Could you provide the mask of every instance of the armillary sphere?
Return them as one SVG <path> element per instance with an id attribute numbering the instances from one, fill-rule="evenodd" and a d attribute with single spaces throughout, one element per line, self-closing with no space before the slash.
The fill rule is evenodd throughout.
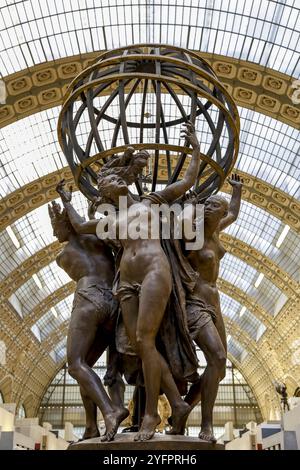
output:
<path id="1" fill-rule="evenodd" d="M 140 44 L 109 51 L 101 54 L 92 65 L 82 71 L 71 83 L 66 93 L 58 124 L 59 141 L 80 191 L 90 199 L 98 195 L 97 184 L 97 174 L 103 163 L 113 155 L 122 154 L 128 145 L 137 150 L 144 149 L 150 152 L 149 167 L 136 183 L 137 193 L 142 194 L 145 187 L 142 180 L 150 182 L 149 190 L 155 191 L 159 184 L 169 184 L 179 179 L 189 160 L 192 150 L 180 136 L 181 125 L 189 120 L 194 124 L 201 147 L 201 164 L 194 188 L 204 199 L 219 190 L 236 161 L 239 144 L 239 117 L 236 105 L 224 86 L 218 79 L 209 63 L 197 53 L 177 47 L 157 44 Z"/>

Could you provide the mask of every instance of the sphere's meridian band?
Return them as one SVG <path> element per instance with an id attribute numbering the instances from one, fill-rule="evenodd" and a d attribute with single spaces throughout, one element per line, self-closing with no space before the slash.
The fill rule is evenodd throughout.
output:
<path id="1" fill-rule="evenodd" d="M 58 122 L 58 138 L 79 189 L 90 199 L 96 194 L 97 169 L 112 155 L 122 152 L 130 145 L 136 150 L 146 149 L 154 151 L 150 172 L 152 176 L 152 191 L 155 187 L 157 182 L 169 184 L 177 180 L 183 169 L 186 157 L 193 152 L 187 146 L 187 140 L 182 146 L 170 144 L 169 139 L 175 140 L 179 125 L 190 119 L 195 125 L 197 120 L 207 134 L 206 141 L 208 145 L 207 154 L 201 153 L 201 165 L 194 189 L 202 196 L 206 197 L 220 189 L 225 179 L 233 168 L 238 155 L 240 123 L 237 107 L 227 90 L 218 79 L 210 64 L 197 53 L 173 46 L 158 44 L 138 44 L 104 52 L 94 59 L 94 63 L 80 73 L 70 84 L 67 90 Z M 78 140 L 82 126 L 87 112 L 90 125 L 85 143 Z M 106 121 L 113 125 L 108 128 L 111 133 L 111 144 L 106 138 L 105 143 L 101 134 L 102 124 Z M 148 122 L 144 121 L 145 103 L 150 106 L 152 119 Z M 164 169 L 161 158 L 167 160 L 167 174 Z M 162 100 L 162 96 L 169 96 L 172 101 Z M 78 100 L 82 102 L 78 108 L 73 107 Z M 116 115 L 115 111 L 116 101 L 120 107 Z M 98 101 L 104 97 L 108 97 L 104 103 Z M 141 184 L 137 182 L 137 188 L 140 194 Z M 181 97 L 186 97 L 188 101 L 183 101 Z M 145 129 L 152 129 L 149 134 Z M 213 115 L 211 109 L 218 114 Z M 168 108 L 172 104 L 173 108 Z"/>

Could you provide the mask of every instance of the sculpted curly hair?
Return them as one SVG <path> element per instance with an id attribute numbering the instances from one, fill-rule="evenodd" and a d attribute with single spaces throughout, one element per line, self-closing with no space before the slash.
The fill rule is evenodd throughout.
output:
<path id="1" fill-rule="evenodd" d="M 133 153 L 134 149 L 130 146 L 125 153 L 120 156 L 112 157 L 108 162 L 104 164 L 100 170 L 97 175 L 97 179 L 98 189 L 100 193 L 100 197 L 99 202 L 106 202 L 105 197 L 101 192 L 101 188 L 105 188 L 106 182 L 106 178 L 111 175 L 116 175 L 122 178 L 127 185 L 133 184 L 141 173 L 143 168 L 147 165 L 147 161 L 150 155 L 146 150 L 142 150 L 138 152 L 134 155 Z M 144 161 L 141 162 L 141 156 Z"/>
<path id="2" fill-rule="evenodd" d="M 52 205 L 48 204 L 48 211 L 50 218 L 52 227 L 54 228 L 58 225 L 63 223 L 63 224 L 67 225 L 70 230 L 74 230 L 69 220 L 69 218 L 66 209 L 62 210 L 60 205 L 56 201 L 52 201 L 51 204 Z"/>

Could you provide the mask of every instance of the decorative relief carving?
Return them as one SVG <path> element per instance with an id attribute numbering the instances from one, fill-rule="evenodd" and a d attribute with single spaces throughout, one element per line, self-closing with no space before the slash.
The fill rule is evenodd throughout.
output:
<path id="1" fill-rule="evenodd" d="M 245 61 L 239 61 L 227 57 L 223 60 L 222 56 L 205 53 L 202 53 L 203 57 L 212 64 L 215 71 L 225 81 L 224 85 L 233 96 L 239 105 L 251 108 L 299 128 L 300 120 L 300 106 L 293 106 L 289 104 L 291 96 L 294 91 L 291 86 L 291 78 L 275 71 L 269 70 L 267 76 L 263 67 L 253 63 L 249 64 Z M 21 71 L 6 78 L 9 101 L 8 105 L 0 107 L 0 127 L 7 125 L 14 121 L 15 113 L 26 116 L 48 108 L 52 104 L 60 103 L 68 87 L 70 80 L 76 76 L 82 69 L 93 64 L 99 53 L 88 53 L 79 58 L 77 57 L 60 59 L 33 67 L 23 75 Z M 270 95 L 267 100 L 262 98 L 257 102 L 262 89 L 267 90 Z M 280 102 L 281 110 L 278 115 L 278 99 Z M 245 84 L 251 85 L 252 89 L 242 86 Z M 111 93 L 112 89 L 110 87 L 106 92 Z M 22 95 L 21 101 L 16 99 Z"/>
<path id="2" fill-rule="evenodd" d="M 0 214 L 2 214 L 0 221 L 0 230 L 2 230 L 16 219 L 14 214 L 11 210 L 11 207 L 15 208 L 21 204 L 21 208 L 18 207 L 18 214 L 20 218 L 23 215 L 39 205 L 39 200 L 32 197 L 42 192 L 45 199 L 41 200 L 41 204 L 56 198 L 55 186 L 63 177 L 69 183 L 73 181 L 69 168 L 65 168 L 56 172 L 41 178 L 40 180 L 32 182 L 2 199 L 0 207 Z M 244 181 L 244 186 L 242 194 L 243 199 L 251 202 L 260 207 L 266 208 L 274 215 L 282 214 L 282 208 L 285 215 L 284 220 L 289 220 L 289 223 L 294 230 L 299 231 L 300 227 L 300 221 L 298 216 L 300 213 L 300 204 L 296 200 L 279 190 L 275 190 L 272 186 L 245 173 L 238 171 Z M 231 188 L 226 180 L 221 191 L 231 192 Z M 267 207 L 268 202 L 267 198 L 272 200 L 272 205 Z M 22 204 L 25 198 L 26 205 Z"/>
<path id="3" fill-rule="evenodd" d="M 287 83 L 282 79 L 269 75 L 266 75 L 263 80 L 262 84 L 265 89 L 279 95 L 283 95 L 286 91 L 287 87 Z"/>
<path id="4" fill-rule="evenodd" d="M 84 69 L 94 64 L 95 63 L 95 59 L 98 57 L 96 55 L 94 58 L 86 60 L 83 63 L 83 69 Z"/>
<path id="5" fill-rule="evenodd" d="M 291 226 L 298 227 L 299 229 L 300 225 L 299 218 L 290 213 L 284 213 L 283 211 L 282 217 L 283 215 L 283 219 L 287 222 L 287 224 Z"/>
<path id="6" fill-rule="evenodd" d="M 272 195 L 275 201 L 276 201 L 285 206 L 287 206 L 289 202 L 288 197 L 283 193 L 281 193 L 275 190 L 273 190 Z"/>
<path id="7" fill-rule="evenodd" d="M 79 74 L 82 69 L 82 65 L 78 62 L 71 62 L 59 66 L 57 70 L 58 76 L 63 79 L 69 79 L 74 77 Z"/>
<path id="8" fill-rule="evenodd" d="M 255 205 L 259 205 L 260 207 L 264 207 L 264 209 L 267 205 L 267 202 L 263 195 L 257 194 L 258 193 L 254 193 L 250 194 L 250 201 L 254 203 Z"/>
<path id="9" fill-rule="evenodd" d="M 233 92 L 233 88 L 230 84 L 226 83 L 223 83 L 223 85 L 228 92 L 228 93 L 232 94 Z"/>
<path id="10" fill-rule="evenodd" d="M 21 99 L 15 103 L 15 108 L 17 113 L 26 113 L 36 108 L 38 103 L 37 98 L 34 96 L 30 95 Z"/>
<path id="11" fill-rule="evenodd" d="M 300 217 L 300 203 L 295 202 L 297 201 L 292 201 L 290 205 L 290 207 L 292 211 L 293 212 L 299 215 Z"/>
<path id="12" fill-rule="evenodd" d="M 267 194 L 261 189 L 255 186 L 252 190 L 264 193 L 260 202 L 263 200 L 265 205 L 266 200 L 263 196 L 272 197 L 274 202 L 270 210 L 274 212 L 274 208 L 279 207 L 282 211 L 284 205 L 285 209 L 283 219 L 292 227 L 300 229 L 299 217 L 300 211 L 300 205 L 294 200 L 287 195 L 286 195 L 273 191 L 271 196 L 269 190 L 268 190 Z M 287 105 L 283 105 L 280 112 L 284 119 L 289 120 L 290 124 L 295 126 L 299 124 L 298 117 L 300 113 L 297 107 Z M 0 107 L 0 125 L 11 118 L 15 115 L 15 111 L 13 107 L 9 105 Z M 249 191 L 249 186 L 253 184 L 253 179 L 249 178 L 247 185 L 247 188 L 244 193 L 248 197 L 254 194 Z M 44 185 L 44 180 L 41 184 L 48 190 L 46 191 L 47 197 L 53 197 L 54 189 L 52 188 L 47 189 L 48 185 Z M 285 318 L 283 313 L 282 315 L 280 311 L 280 316 L 276 317 L 276 321 L 278 321 L 279 326 L 284 324 L 283 318 Z M 6 219 L 7 223 L 11 223 L 11 217 L 4 213 L 4 217 L 1 220 L 1 225 Z M 5 205 L 1 204 L 0 207 L 0 212 L 8 209 L 7 198 L 5 201 Z M 27 205 L 21 207 L 31 210 L 32 207 L 30 201 Z M 229 69 L 223 69 L 224 76 L 228 78 Z M 289 312 L 289 318 L 296 313 L 291 308 Z M 272 90 L 267 90 L 278 95 L 275 90 L 277 87 L 273 86 Z M 256 377 L 258 372 L 252 369 L 251 373 Z M 249 83 L 254 84 L 251 81 L 251 76 L 243 75 L 250 80 Z M 86 66 L 89 61 L 89 65 L 94 61 L 91 59 L 85 63 Z M 27 107 L 25 105 L 26 112 L 24 111 L 24 115 L 29 112 Z M 264 380 L 262 377 L 259 381 L 260 385 Z M 249 372 L 253 366 L 251 362 L 251 368 L 249 365 Z M 24 197 L 21 192 L 22 198 L 19 200 L 22 201 Z M 253 308 L 256 309 L 256 307 L 253 303 Z M 286 212 L 287 209 L 291 212 Z M 20 213 L 23 215 L 22 210 Z M 63 86 L 67 88 L 67 85 Z M 257 201 L 257 202 L 259 206 L 259 201 Z M 268 331 L 271 327 L 269 326 Z M 28 194 L 30 194 L 30 189 Z M 33 190 L 33 194 L 35 194 Z"/>
<path id="13" fill-rule="evenodd" d="M 15 80 L 11 81 L 7 83 L 7 91 L 9 95 L 15 96 L 22 93 L 28 92 L 32 87 L 32 81 L 30 77 L 28 76 L 23 76 Z"/>
<path id="14" fill-rule="evenodd" d="M 213 68 L 217 75 L 218 76 L 229 78 L 233 78 L 236 76 L 236 72 L 237 70 L 236 66 L 228 62 L 222 62 L 218 61 L 213 63 Z"/>
<path id="15" fill-rule="evenodd" d="M 60 101 L 62 97 L 61 90 L 58 88 L 53 88 L 51 89 L 45 90 L 38 94 L 38 101 L 42 104 L 46 105 L 57 101 Z"/>
<path id="16" fill-rule="evenodd" d="M 3 123 L 5 126 L 5 121 L 12 119 L 15 114 L 15 112 L 13 106 L 9 105 L 5 105 L 0 107 L 0 125 Z"/>
<path id="17" fill-rule="evenodd" d="M 284 209 L 275 204 L 271 202 L 270 201 L 267 205 L 267 207 L 272 213 L 276 214 L 277 217 L 279 217 L 283 216 L 284 212 Z"/>
<path id="18" fill-rule="evenodd" d="M 7 203 L 6 201 L 8 207 L 12 207 L 20 203 L 24 198 L 24 196 L 22 192 L 17 191 L 13 193 L 6 198 Z"/>
<path id="19" fill-rule="evenodd" d="M 33 182 L 35 183 L 24 186 L 24 194 L 26 198 L 26 196 L 30 196 L 35 193 L 36 193 L 41 190 L 41 186 L 40 182 Z"/>
<path id="20" fill-rule="evenodd" d="M 240 81 L 256 86 L 260 85 L 262 77 L 262 74 L 255 70 L 250 68 L 242 67 L 238 70 L 238 74 L 237 76 Z"/>
<path id="21" fill-rule="evenodd" d="M 254 188 L 260 192 L 261 193 L 266 194 L 264 195 L 268 196 L 272 194 L 272 188 L 269 186 L 260 181 L 255 181 L 254 184 Z"/>
<path id="22" fill-rule="evenodd" d="M 65 84 L 64 86 L 63 84 L 62 91 L 62 96 L 63 98 L 66 93 L 69 87 L 69 84 Z"/>
<path id="23" fill-rule="evenodd" d="M 47 68 L 34 73 L 33 72 L 32 79 L 34 85 L 39 87 L 53 83 L 57 80 L 57 73 L 54 67 L 50 67 L 52 68 Z"/>
<path id="24" fill-rule="evenodd" d="M 257 103 L 259 107 L 268 111 L 273 111 L 271 112 L 276 113 L 279 111 L 280 107 L 280 101 L 279 101 L 272 97 L 267 95 L 260 95 L 258 98 Z"/>
<path id="25" fill-rule="evenodd" d="M 280 113 L 282 116 L 296 124 L 300 123 L 300 109 L 299 109 L 294 106 L 289 105 L 287 104 L 283 104 L 281 108 Z"/>
<path id="26" fill-rule="evenodd" d="M 29 211 L 29 207 L 27 203 L 23 203 L 18 206 L 14 207 L 12 210 L 12 216 L 17 219 L 18 218 L 19 218 L 24 214 Z"/>
<path id="27" fill-rule="evenodd" d="M 248 105 L 252 105 L 256 102 L 257 96 L 257 94 L 253 91 L 252 90 L 241 87 L 238 87 L 234 89 L 233 97 L 238 101 L 240 101 L 244 103 L 248 103 Z"/>

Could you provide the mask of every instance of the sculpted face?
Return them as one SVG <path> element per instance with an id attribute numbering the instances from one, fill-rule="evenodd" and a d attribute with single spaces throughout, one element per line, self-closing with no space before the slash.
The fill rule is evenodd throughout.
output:
<path id="1" fill-rule="evenodd" d="M 101 178 L 98 186 L 101 191 L 102 194 L 107 197 L 113 200 L 115 200 L 118 196 L 123 195 L 127 195 L 128 193 L 128 188 L 126 183 L 123 178 L 117 175 L 112 174 L 105 177 Z"/>
<path id="2" fill-rule="evenodd" d="M 226 214 L 228 210 L 228 204 L 226 200 L 220 197 L 212 196 L 206 200 L 204 204 L 204 219 L 209 222 L 219 222 Z"/>
<path id="3" fill-rule="evenodd" d="M 60 222 L 56 222 L 53 227 L 53 235 L 57 238 L 60 243 L 67 241 L 70 233 L 70 228 L 68 223 L 65 222 L 67 221 L 58 221 Z"/>

